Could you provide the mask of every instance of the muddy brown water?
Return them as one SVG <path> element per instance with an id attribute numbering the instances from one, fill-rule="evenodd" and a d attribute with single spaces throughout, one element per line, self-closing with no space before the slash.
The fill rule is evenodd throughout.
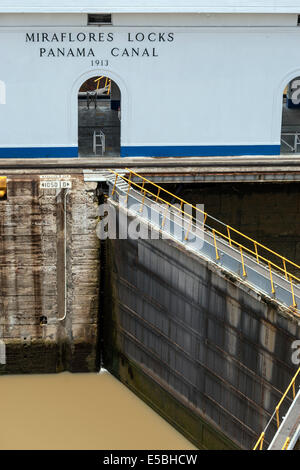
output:
<path id="1" fill-rule="evenodd" d="M 157 450 L 172 449 L 185 450 L 196 448 L 163 419 L 108 372 L 104 371 L 99 374 L 72 374 L 5 376 L 0 376 L 0 414 L 1 418 L 0 435 L 0 449 L 102 449 L 106 450 L 121 449 L 153 449 Z"/>

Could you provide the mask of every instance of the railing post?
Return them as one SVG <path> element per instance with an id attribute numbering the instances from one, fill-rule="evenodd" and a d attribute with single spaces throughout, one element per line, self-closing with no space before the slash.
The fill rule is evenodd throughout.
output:
<path id="1" fill-rule="evenodd" d="M 270 277 L 271 285 L 272 292 L 274 295 L 275 291 L 274 284 L 273 282 L 272 273 L 270 261 L 268 264 L 270 273 Z"/>
<path id="2" fill-rule="evenodd" d="M 292 385 L 293 391 L 293 398 L 294 400 L 296 395 L 295 390 L 295 379 L 293 382 L 293 387 Z"/>
<path id="3" fill-rule="evenodd" d="M 255 241 L 254 244 L 255 250 L 257 262 L 259 265 L 259 257 L 257 247 L 257 245 Z"/>
<path id="4" fill-rule="evenodd" d="M 291 290 L 292 296 L 293 306 L 294 308 L 297 307 L 297 302 L 296 304 L 295 298 L 293 286 L 292 279 L 291 275 L 288 277 L 290 278 Z"/>
<path id="5" fill-rule="evenodd" d="M 126 203 L 128 202 L 129 190 L 130 192 L 131 186 L 131 172 L 128 179 L 128 188 L 126 196 Z"/>
<path id="6" fill-rule="evenodd" d="M 287 450 L 288 446 L 290 442 L 290 438 L 288 436 L 281 450 Z"/>
<path id="7" fill-rule="evenodd" d="M 256 450 L 258 447 L 259 445 L 259 450 L 262 450 L 264 441 L 265 433 L 266 432 L 262 432 L 253 449 L 254 450 Z"/>
<path id="8" fill-rule="evenodd" d="M 231 239 L 230 229 L 228 225 L 227 224 L 227 228 L 228 238 L 230 246 L 232 246 Z"/>
<path id="9" fill-rule="evenodd" d="M 286 262 L 284 258 L 283 259 L 283 263 L 285 275 L 286 280 L 288 280 L 288 278 L 286 266 Z"/>
<path id="10" fill-rule="evenodd" d="M 118 177 L 118 174 L 116 174 L 115 180 L 112 192 L 112 197 L 114 194 L 115 190 Z"/>
<path id="11" fill-rule="evenodd" d="M 218 252 L 217 245 L 216 241 L 215 230 L 213 230 L 214 243 L 216 256 L 216 260 L 219 260 L 220 258 Z"/>
<path id="12" fill-rule="evenodd" d="M 193 219 L 191 215 L 190 223 L 187 231 L 187 232 L 185 236 L 184 241 L 187 241 L 188 239 L 189 234 L 192 224 Z"/>
<path id="13" fill-rule="evenodd" d="M 162 188 L 159 188 L 157 194 L 156 199 L 156 203 L 158 201 L 161 189 Z"/>
<path id="14" fill-rule="evenodd" d="M 241 258 L 243 273 L 243 275 L 245 278 L 247 274 L 245 269 L 244 262 L 243 254 L 241 245 L 239 246 L 240 250 Z"/>
<path id="15" fill-rule="evenodd" d="M 275 411 L 276 409 L 276 413 L 277 429 L 278 429 L 280 425 L 279 412 L 279 407 L 277 404 Z"/>
<path id="16" fill-rule="evenodd" d="M 264 449 L 263 448 L 263 446 L 265 434 L 263 431 L 261 440 L 260 445 L 260 450 Z"/>

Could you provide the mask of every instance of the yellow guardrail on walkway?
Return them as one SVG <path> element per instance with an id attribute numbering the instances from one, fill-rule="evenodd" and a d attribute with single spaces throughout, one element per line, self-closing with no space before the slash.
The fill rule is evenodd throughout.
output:
<path id="1" fill-rule="evenodd" d="M 142 205 L 146 195 L 157 202 L 158 201 L 191 218 L 191 224 L 196 218 L 183 210 L 185 206 L 191 206 L 193 214 L 199 212 L 203 215 L 204 229 L 208 230 L 213 234 L 216 255 L 216 259 L 219 260 L 218 247 L 218 243 L 216 235 L 227 241 L 229 245 L 239 249 L 243 271 L 244 278 L 247 274 L 244 262 L 244 253 L 252 255 L 258 264 L 263 264 L 269 271 L 271 290 L 275 293 L 273 278 L 273 270 L 278 271 L 284 276 L 289 283 L 291 296 L 291 303 L 290 308 L 295 315 L 300 317 L 300 313 L 297 308 L 294 291 L 294 285 L 300 283 L 300 266 L 284 257 L 260 243 L 237 230 L 229 225 L 222 222 L 190 203 L 175 195 L 139 174 L 127 168 L 128 178 L 113 170 L 108 170 L 115 175 L 115 181 L 113 189 L 113 194 L 116 189 L 116 185 L 119 178 L 128 183 L 128 189 L 127 198 L 131 187 L 143 195 Z M 179 207 L 167 200 L 170 197 L 178 203 Z M 190 228 L 189 226 L 185 238 L 187 241 Z"/>
<path id="2" fill-rule="evenodd" d="M 293 392 L 293 400 L 295 399 L 296 395 L 295 383 L 298 376 L 300 372 L 300 366 L 298 370 L 292 379 L 289 385 L 275 409 L 276 413 L 277 428 L 279 428 L 280 424 L 280 420 L 279 413 L 280 408 L 286 397 L 291 388 L 292 388 Z"/>
<path id="3" fill-rule="evenodd" d="M 286 398 L 291 388 L 292 388 L 293 394 L 293 400 L 295 399 L 296 395 L 296 380 L 298 376 L 300 373 L 300 366 L 299 368 L 294 376 L 275 409 L 275 410 L 265 429 L 261 434 L 253 449 L 254 450 L 263 450 L 263 446 L 267 429 L 271 422 L 274 417 L 276 416 L 277 431 L 279 429 L 280 425 L 280 416 L 279 412 L 282 404 Z M 287 450 L 290 441 L 290 437 L 287 437 L 287 438 L 283 447 L 282 446 L 282 450 Z"/>
<path id="4" fill-rule="evenodd" d="M 290 442 L 290 438 L 288 437 L 285 442 L 281 450 L 287 450 L 288 446 Z"/>
<path id="5" fill-rule="evenodd" d="M 260 436 L 253 449 L 253 450 L 257 450 L 259 447 L 259 450 L 263 450 L 264 439 L 265 437 L 265 432 L 262 432 Z"/>
<path id="6" fill-rule="evenodd" d="M 97 83 L 97 87 L 96 89 L 98 90 L 100 86 L 100 83 L 103 78 L 105 78 L 105 83 L 104 88 L 108 87 L 107 91 L 107 95 L 110 95 L 111 87 L 111 79 L 105 76 L 101 76 L 93 81 Z"/>

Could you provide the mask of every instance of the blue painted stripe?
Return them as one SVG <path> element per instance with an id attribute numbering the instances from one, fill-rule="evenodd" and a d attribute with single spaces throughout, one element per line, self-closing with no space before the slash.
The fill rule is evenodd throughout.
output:
<path id="1" fill-rule="evenodd" d="M 229 145 L 231 146 L 125 146 L 121 147 L 121 157 L 178 157 L 189 156 L 187 157 L 196 156 L 231 156 L 254 155 L 280 155 L 280 145 L 239 145 L 235 146 Z"/>
<path id="2" fill-rule="evenodd" d="M 164 157 L 219 156 L 263 155 L 280 155 L 280 145 L 256 145 L 254 146 L 125 146 L 121 147 L 121 157 Z M 43 147 L 31 148 L 0 148 L 0 158 L 78 158 L 78 147 Z"/>
<path id="3" fill-rule="evenodd" d="M 38 147 L 30 148 L 32 147 L 18 148 L 0 148 L 0 158 L 74 158 L 78 157 L 78 147 Z"/>

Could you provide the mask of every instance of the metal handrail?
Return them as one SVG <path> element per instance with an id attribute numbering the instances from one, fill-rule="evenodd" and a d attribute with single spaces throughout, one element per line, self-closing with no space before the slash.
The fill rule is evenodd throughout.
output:
<path id="1" fill-rule="evenodd" d="M 269 273 L 271 288 L 273 293 L 275 292 L 272 269 L 280 272 L 286 279 L 289 283 L 292 303 L 290 307 L 295 316 L 300 316 L 300 312 L 298 312 L 294 291 L 294 285 L 300 283 L 300 266 L 262 244 L 242 233 L 229 225 L 222 222 L 190 203 L 177 196 L 139 174 L 127 168 L 125 169 L 129 174 L 128 178 L 113 170 L 108 170 L 115 175 L 115 180 L 112 192 L 114 194 L 118 178 L 120 178 L 128 183 L 128 193 L 133 185 L 133 188 L 140 191 L 143 197 L 142 205 L 143 205 L 146 194 L 157 201 L 165 204 L 194 221 L 195 217 L 183 210 L 183 206 L 187 205 L 191 207 L 193 211 L 200 212 L 204 217 L 203 227 L 212 233 L 216 250 L 216 259 L 218 259 L 217 239 L 216 235 L 227 241 L 231 247 L 233 246 L 239 250 L 243 269 L 243 277 L 247 275 L 244 263 L 243 254 L 247 253 L 254 257 L 258 264 L 262 263 L 268 269 Z M 171 203 L 161 196 L 162 194 L 170 196 L 180 204 L 180 208 Z M 280 260 L 276 263 L 266 256 L 269 254 Z M 295 271 L 299 272 L 299 277 L 289 271 L 288 268 L 292 267 Z M 234 239 L 234 234 L 244 240 L 244 244 Z M 142 185 L 132 180 L 134 177 L 141 179 Z M 210 226 L 209 221 L 214 225 L 218 225 L 220 230 Z M 151 185 L 151 190 L 145 188 L 145 184 Z M 267 254 L 264 256 L 260 253 L 263 249 Z M 250 248 L 246 245 L 246 241 L 250 244 Z M 225 233 L 221 232 L 221 226 Z"/>
<path id="2" fill-rule="evenodd" d="M 288 448 L 288 446 L 290 442 L 290 437 L 287 437 L 287 438 L 281 450 L 287 450 Z"/>
<path id="3" fill-rule="evenodd" d="M 264 439 L 265 435 L 265 432 L 262 432 L 253 449 L 254 450 L 256 450 L 258 447 L 259 445 L 259 450 L 262 450 L 263 448 Z"/>
<path id="4" fill-rule="evenodd" d="M 300 372 L 300 366 L 299 368 L 294 376 L 291 381 L 289 385 L 275 409 L 276 413 L 277 429 L 278 429 L 280 425 L 279 412 L 280 408 L 288 393 L 291 387 L 293 387 L 293 400 L 295 399 L 296 395 L 295 387 L 295 383 L 296 379 Z"/>
<path id="5" fill-rule="evenodd" d="M 300 144 L 300 132 L 296 131 L 297 132 L 283 132 L 281 135 L 281 142 L 282 142 L 294 152 L 296 153 L 297 151 L 297 149 Z M 294 142 L 293 146 L 288 143 L 284 138 L 283 140 L 283 136 L 290 136 L 294 137 Z"/>
<path id="6" fill-rule="evenodd" d="M 94 80 L 95 83 L 97 83 L 97 87 L 96 90 L 98 90 L 100 86 L 100 83 L 103 78 L 105 78 L 105 82 L 104 89 L 107 88 L 107 95 L 110 95 L 111 85 L 111 79 L 105 76 L 101 76 Z"/>
<path id="7" fill-rule="evenodd" d="M 293 392 L 293 400 L 295 399 L 296 395 L 296 390 L 295 386 L 296 380 L 300 372 L 300 367 L 299 367 L 296 373 L 293 377 L 287 388 L 276 407 L 274 412 L 272 416 L 264 430 L 259 437 L 253 449 L 253 450 L 257 450 L 259 446 L 259 450 L 263 450 L 263 446 L 266 433 L 267 430 L 275 415 L 276 415 L 276 419 L 277 429 L 278 430 L 280 426 L 280 422 L 279 411 L 282 404 L 287 396 L 287 395 L 291 388 L 292 386 Z M 283 447 L 282 450 L 286 450 L 288 446 L 290 441 L 290 437 L 287 437 L 287 438 Z"/>
<path id="8" fill-rule="evenodd" d="M 251 242 L 257 246 L 262 248 L 292 265 L 298 269 L 300 275 L 300 266 L 284 257 L 276 252 L 272 250 L 248 236 L 227 224 L 226 224 L 210 215 L 188 202 L 177 196 L 151 181 L 131 170 L 126 167 L 126 171 L 128 171 L 135 176 L 139 177 L 145 182 L 152 185 L 181 202 L 189 206 L 205 215 L 210 219 L 216 222 L 225 227 L 230 231 L 232 231 Z M 285 269 L 278 267 L 279 271 L 280 270 L 285 273 Z M 300 278 L 293 277 L 300 282 Z M 230 241 L 230 236 L 225 237 Z M 247 249 L 246 247 L 243 248 Z M 260 257 L 262 256 L 258 255 Z"/>

